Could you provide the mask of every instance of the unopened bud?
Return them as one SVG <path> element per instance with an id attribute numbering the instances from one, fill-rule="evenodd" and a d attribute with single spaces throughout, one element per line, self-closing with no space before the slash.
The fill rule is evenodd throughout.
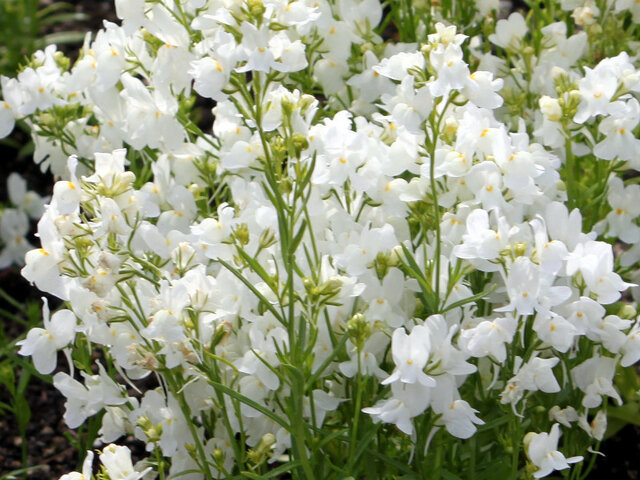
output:
<path id="1" fill-rule="evenodd" d="M 56 63 L 60 70 L 64 71 L 68 71 L 70 67 L 70 59 L 64 55 L 64 53 L 60 51 L 56 51 L 53 55 L 53 57 Z"/>
<path id="2" fill-rule="evenodd" d="M 525 242 L 516 242 L 514 245 L 513 249 L 515 257 L 525 256 L 527 248 L 527 243 Z"/>
<path id="3" fill-rule="evenodd" d="M 534 432 L 528 432 L 523 438 L 523 444 L 525 448 L 525 452 L 528 458 L 528 452 L 529 446 L 532 440 L 537 437 L 538 434 Z"/>
<path id="4" fill-rule="evenodd" d="M 281 99 L 281 108 L 283 116 L 288 117 L 290 117 L 293 112 L 295 108 L 295 106 L 287 97 Z"/>
<path id="5" fill-rule="evenodd" d="M 270 141 L 271 150 L 273 154 L 276 158 L 283 159 L 287 152 L 286 144 L 282 136 L 277 136 L 273 137 Z"/>
<path id="6" fill-rule="evenodd" d="M 247 0 L 247 7 L 250 15 L 257 19 L 261 18 L 266 10 L 265 6 L 261 0 Z"/>
<path id="7" fill-rule="evenodd" d="M 302 134 L 296 133 L 291 138 L 291 139 L 297 158 L 300 158 L 301 153 L 309 147 L 309 143 L 306 137 Z"/>
<path id="8" fill-rule="evenodd" d="M 618 313 L 618 316 L 623 319 L 635 319 L 637 315 L 637 310 L 632 305 L 628 304 L 623 304 Z"/>
<path id="9" fill-rule="evenodd" d="M 420 48 L 420 52 L 427 58 L 432 49 L 432 46 L 429 44 L 427 43 L 423 43 Z"/>
<path id="10" fill-rule="evenodd" d="M 347 323 L 346 326 L 350 339 L 359 351 L 361 350 L 371 334 L 371 325 L 366 321 L 366 317 L 361 313 L 355 313 Z"/>
<path id="11" fill-rule="evenodd" d="M 338 293 L 342 287 L 344 282 L 341 277 L 336 276 L 332 276 L 325 282 L 320 286 L 321 293 L 325 295 L 334 295 Z"/>
<path id="12" fill-rule="evenodd" d="M 263 249 L 267 248 L 276 243 L 276 239 L 275 235 L 271 229 L 267 228 L 261 232 L 259 239 L 259 249 Z"/>
<path id="13" fill-rule="evenodd" d="M 558 100 L 559 99 L 554 98 L 544 95 L 539 100 L 539 107 L 545 118 L 551 121 L 555 122 L 559 121 L 562 115 L 562 109 Z"/>
<path id="14" fill-rule="evenodd" d="M 217 345 L 221 343 L 230 335 L 231 331 L 231 326 L 226 322 L 218 324 L 215 328 L 210 344 L 209 350 L 213 351 Z"/>
<path id="15" fill-rule="evenodd" d="M 456 119 L 452 117 L 447 117 L 444 123 L 443 134 L 446 140 L 450 141 L 454 140 L 459 125 Z"/>
<path id="16" fill-rule="evenodd" d="M 390 252 L 384 252 L 380 251 L 376 256 L 374 260 L 374 268 L 379 279 L 381 279 L 385 277 L 387 273 L 390 266 L 389 264 Z"/>
<path id="17" fill-rule="evenodd" d="M 215 462 L 218 466 L 223 464 L 225 455 L 223 450 L 219 448 L 215 448 L 213 452 L 213 458 Z"/>
<path id="18" fill-rule="evenodd" d="M 263 435 L 263 436 L 260 443 L 260 447 L 269 448 L 276 443 L 276 436 L 271 433 L 267 433 Z"/>
<path id="19" fill-rule="evenodd" d="M 554 81 L 557 81 L 568 76 L 566 70 L 561 67 L 557 66 L 553 66 L 551 69 L 551 76 Z"/>
<path id="20" fill-rule="evenodd" d="M 233 232 L 233 236 L 241 245 L 245 246 L 249 243 L 250 239 L 250 232 L 247 223 L 240 223 Z"/>
<path id="21" fill-rule="evenodd" d="M 315 282 L 309 277 L 304 277 L 302 281 L 303 285 L 303 286 L 307 292 L 310 292 L 315 286 Z"/>
<path id="22" fill-rule="evenodd" d="M 303 94 L 300 99 L 298 103 L 299 110 L 303 113 L 305 113 L 308 108 L 317 103 L 317 101 L 315 97 L 311 95 L 307 94 Z"/>

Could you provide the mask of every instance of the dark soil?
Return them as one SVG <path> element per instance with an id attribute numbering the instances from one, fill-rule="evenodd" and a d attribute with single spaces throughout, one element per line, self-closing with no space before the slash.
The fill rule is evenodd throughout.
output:
<path id="1" fill-rule="evenodd" d="M 38 467 L 28 473 L 28 479 L 45 480 L 58 479 L 62 474 L 78 469 L 81 459 L 73 443 L 77 442 L 78 434 L 67 428 L 62 417 L 64 412 L 64 399 L 51 384 L 33 376 L 28 384 L 25 397 L 31 411 L 31 416 L 26 435 L 27 441 L 28 466 Z M 603 444 L 601 451 L 607 456 L 598 459 L 595 468 L 589 476 L 590 480 L 605 479 L 640 480 L 640 427 L 629 425 Z M 19 159 L 16 150 L 0 145 L 0 201 L 6 201 L 6 178 L 11 171 L 19 171 L 27 180 L 29 187 L 43 194 L 50 194 L 53 183 L 51 176 L 41 174 L 38 167 L 28 158 Z M 12 471 L 22 468 L 22 440 L 15 417 L 9 413 L 0 414 L 0 478 Z M 75 3 L 75 10 L 87 14 L 86 21 L 67 26 L 75 30 L 96 30 L 102 27 L 103 19 L 116 21 L 112 0 L 81 0 Z M 18 267 L 0 271 L 0 287 L 21 303 L 30 300 L 39 301 L 40 294 L 21 277 Z M 25 327 L 0 316 L 0 328 L 9 340 L 22 335 Z M 0 385 L 0 402 L 11 403 L 12 399 L 7 389 Z M 26 143 L 27 135 L 18 131 L 13 138 L 20 143 Z M 134 446 L 137 453 L 142 453 L 140 443 L 127 439 L 126 443 Z M 0 298 L 0 309 L 10 310 L 8 303 Z M 69 53 L 78 49 L 76 45 L 64 48 Z M 66 361 L 60 357 L 61 370 L 67 368 Z M 17 379 L 20 375 L 20 368 L 14 373 Z M 42 4 L 49 4 L 53 0 L 43 0 Z M 35 237 L 32 242 L 37 245 Z"/>

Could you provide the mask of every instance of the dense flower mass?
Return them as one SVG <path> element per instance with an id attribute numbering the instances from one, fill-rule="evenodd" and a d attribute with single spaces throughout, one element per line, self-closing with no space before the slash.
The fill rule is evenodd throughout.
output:
<path id="1" fill-rule="evenodd" d="M 57 349 L 71 350 L 79 370 L 55 373 L 54 383 L 67 399 L 66 421 L 72 429 L 102 414 L 98 440 L 111 444 L 129 433 L 146 443 L 149 459 L 134 469 L 125 448 L 109 444 L 100 454 L 104 478 L 142 478 L 150 468 L 165 478 L 201 479 L 273 476 L 289 472 L 296 478 L 362 478 L 373 468 L 383 479 L 424 472 L 517 478 L 518 472 L 538 478 L 571 466 L 579 476 L 583 457 L 603 439 L 607 411 L 626 400 L 615 387 L 615 370 L 640 360 L 640 338 L 635 308 L 621 300 L 637 277 L 640 239 L 637 175 L 639 168 L 640 75 L 622 37 L 618 51 L 593 42 L 602 13 L 593 2 L 544 2 L 560 12 L 569 8 L 576 25 L 555 21 L 551 14 L 526 19 L 518 11 L 494 22 L 499 2 L 385 7 L 377 0 L 140 0 L 115 2 L 120 24 L 107 23 L 84 47 L 73 65 L 52 46 L 38 53 L 15 79 L 2 78 L 0 134 L 8 134 L 18 118 L 32 127 L 36 161 L 58 178 L 44 212 L 19 179 L 10 177 L 12 200 L 24 210 L 3 211 L 1 266 L 25 257 L 24 278 L 67 304 L 51 316 L 45 301 L 44 328 L 33 329 L 20 346 L 42 374 L 55 370 Z M 634 23 L 640 13 L 620 0 L 607 3 L 608 22 Z M 39 249 L 18 249 L 28 214 L 38 216 Z M 213 105 L 214 125 L 203 125 L 201 105 Z M 62 478 L 90 476 L 90 466 Z M 91 365 L 93 348 L 106 354 Z"/>

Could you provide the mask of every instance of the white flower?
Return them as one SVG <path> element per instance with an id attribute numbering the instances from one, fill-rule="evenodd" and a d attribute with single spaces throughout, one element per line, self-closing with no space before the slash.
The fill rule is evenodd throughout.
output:
<path id="1" fill-rule="evenodd" d="M 570 406 L 563 409 L 556 405 L 551 408 L 548 413 L 550 420 L 554 420 L 567 427 L 567 428 L 571 428 L 571 423 L 578 420 L 578 414 L 574 407 Z"/>
<path id="2" fill-rule="evenodd" d="M 640 358 L 640 324 L 636 323 L 629 333 L 628 333 L 625 341 L 620 350 L 623 355 L 621 360 L 621 364 L 623 367 L 627 367 L 637 362 Z"/>
<path id="3" fill-rule="evenodd" d="M 85 382 L 85 386 L 69 375 L 63 372 L 56 373 L 53 378 L 54 386 L 66 397 L 64 418 L 69 428 L 76 428 L 83 424 L 86 418 L 100 412 L 106 405 L 123 405 L 128 399 L 123 395 L 122 387 L 109 376 L 102 365 L 98 363 L 99 375 L 89 375 L 85 372 L 81 372 Z"/>
<path id="4" fill-rule="evenodd" d="M 197 93 L 205 97 L 219 101 L 225 99 L 226 95 L 222 91 L 229 80 L 235 59 L 236 46 L 235 41 L 232 35 L 221 31 L 216 34 L 213 45 L 215 54 L 190 62 L 191 69 L 187 72 L 195 80 L 194 89 Z"/>
<path id="5" fill-rule="evenodd" d="M 492 73 L 485 71 L 477 71 L 468 76 L 462 89 L 462 94 L 479 107 L 493 109 L 500 107 L 503 103 L 502 97 L 497 93 L 503 86 L 503 79 L 494 79 Z"/>
<path id="6" fill-rule="evenodd" d="M 535 264 L 528 257 L 520 256 L 514 262 L 509 269 L 506 281 L 506 287 L 510 300 L 509 305 L 494 310 L 499 312 L 516 310 L 519 315 L 531 315 L 535 311 L 544 313 L 548 312 L 548 308 L 558 305 L 570 297 L 571 289 L 565 286 L 551 286 L 555 277 L 541 270 L 540 266 Z"/>
<path id="7" fill-rule="evenodd" d="M 594 357 L 590 358 L 572 369 L 571 373 L 573 380 L 577 387 L 585 393 L 582 403 L 585 408 L 596 408 L 600 406 L 602 402 L 602 397 L 606 395 L 616 400 L 619 406 L 623 403 L 620 396 L 613 386 L 613 379 L 616 367 L 616 359 L 608 357 L 603 357 L 596 354 Z"/>
<path id="8" fill-rule="evenodd" d="M 467 233 L 462 236 L 463 243 L 453 248 L 453 255 L 459 258 L 469 260 L 479 269 L 483 271 L 497 271 L 499 268 L 497 264 L 490 261 L 498 259 L 501 251 L 505 248 L 509 239 L 509 227 L 505 219 L 501 217 L 497 220 L 498 226 L 497 230 L 491 230 L 489 222 L 489 215 L 487 211 L 483 209 L 476 209 L 469 214 L 466 220 L 466 227 Z"/>
<path id="9" fill-rule="evenodd" d="M 425 63 L 424 55 L 420 52 L 401 52 L 392 56 L 392 57 L 383 59 L 379 65 L 373 67 L 374 72 L 391 79 L 401 81 L 405 79 L 408 74 L 408 70 L 413 69 L 421 70 L 424 69 Z"/>
<path id="10" fill-rule="evenodd" d="M 25 237 L 28 233 L 29 227 L 29 223 L 28 218 L 25 212 L 9 208 L 0 213 L 0 238 L 4 244 L 4 248 L 0 252 L 0 268 L 5 268 L 14 263 L 20 265 L 24 264 L 24 258 L 26 253 L 34 247 L 29 243 Z"/>
<path id="11" fill-rule="evenodd" d="M 607 426 L 607 416 L 604 410 L 599 410 L 595 416 L 591 421 L 588 420 L 586 410 L 578 419 L 578 425 L 591 437 L 599 441 L 603 439 Z"/>
<path id="12" fill-rule="evenodd" d="M 99 457 L 100 461 L 104 465 L 107 474 L 110 479 L 116 480 L 137 480 L 141 478 L 153 468 L 147 467 L 144 471 L 138 472 L 134 469 L 131 458 L 131 452 L 128 447 L 111 444 L 105 447 Z"/>
<path id="13" fill-rule="evenodd" d="M 624 104 L 622 108 L 618 109 L 600 123 L 598 129 L 606 137 L 594 147 L 593 152 L 597 157 L 606 160 L 612 160 L 616 158 L 623 161 L 632 161 L 634 165 L 638 165 L 637 157 L 640 155 L 640 139 L 635 138 L 634 131 L 640 120 L 640 104 L 634 97 Z"/>
<path id="14" fill-rule="evenodd" d="M 605 64 L 599 64 L 595 69 L 585 68 L 586 73 L 583 79 L 579 80 L 579 90 L 581 97 L 581 101 L 574 119 L 576 123 L 582 124 L 591 117 L 610 113 L 614 106 L 610 102 L 618 87 L 618 80 L 612 68 Z"/>
<path id="15" fill-rule="evenodd" d="M 28 214 L 30 218 L 38 220 L 44 212 L 44 207 L 49 197 L 40 197 L 36 192 L 27 190 L 27 183 L 18 173 L 14 172 L 7 177 L 7 186 L 9 199 L 14 206 L 20 210 Z"/>
<path id="16" fill-rule="evenodd" d="M 552 426 L 550 433 L 545 432 L 537 434 L 534 432 L 529 432 L 525 437 L 524 441 L 527 454 L 531 461 L 538 469 L 534 474 L 534 478 L 541 478 L 546 476 L 555 470 L 562 470 L 568 468 L 570 463 L 574 463 L 582 461 L 583 457 L 579 456 L 571 457 L 567 459 L 557 448 L 560 434 L 559 426 L 557 423 Z"/>
<path id="17" fill-rule="evenodd" d="M 451 375 L 444 375 L 437 376 L 437 386 L 433 389 L 431 397 L 432 399 L 431 405 L 434 412 L 440 416 L 436 425 L 444 425 L 447 431 L 452 435 L 458 438 L 466 439 L 471 437 L 475 433 L 477 429 L 476 425 L 483 425 L 485 422 L 476 416 L 477 411 L 470 406 L 468 402 L 459 398 L 455 378 Z"/>
<path id="18" fill-rule="evenodd" d="M 569 348 L 573 345 L 574 336 L 579 332 L 574 325 L 562 317 L 551 313 L 539 313 L 536 317 L 533 326 L 534 331 L 537 333 L 539 338 L 549 344 L 560 352 L 567 352 Z"/>
<path id="19" fill-rule="evenodd" d="M 43 374 L 49 374 L 55 369 L 57 362 L 56 355 L 58 350 L 65 347 L 72 342 L 75 337 L 76 318 L 72 311 L 64 309 L 57 312 L 50 318 L 49 316 L 50 312 L 46 298 L 42 296 L 43 304 L 43 315 L 44 329 L 40 328 L 32 328 L 28 333 L 26 339 L 16 343 L 21 347 L 18 353 L 22 355 L 29 355 L 33 358 L 34 365 L 37 371 Z"/>
<path id="20" fill-rule="evenodd" d="M 525 391 L 541 391 L 545 393 L 555 393 L 560 391 L 560 387 L 553 373 L 553 368 L 557 365 L 560 360 L 556 357 L 545 359 L 536 357 L 520 367 L 522 360 L 520 357 L 516 357 L 515 374 L 508 382 L 501 394 L 501 404 L 511 403 L 513 405 L 520 401 Z"/>
<path id="21" fill-rule="evenodd" d="M 498 362 L 503 362 L 506 358 L 507 353 L 506 344 L 511 342 L 517 326 L 517 322 L 512 315 L 502 318 L 497 318 L 493 320 L 484 320 L 472 328 L 467 328 L 462 330 L 458 338 L 458 343 L 462 351 L 474 357 L 480 358 L 485 356 L 490 355 Z"/>
<path id="22" fill-rule="evenodd" d="M 613 271 L 614 263 L 612 246 L 608 243 L 595 241 L 588 241 L 578 245 L 574 251 L 568 255 L 566 270 L 569 275 L 574 275 L 577 271 L 581 273 L 588 290 L 597 295 L 598 302 L 602 304 L 611 304 L 620 298 L 622 292 L 632 285 L 624 282 L 618 274 Z"/>
<path id="23" fill-rule="evenodd" d="M 378 402 L 374 407 L 363 408 L 362 411 L 373 416 L 374 423 L 382 422 L 395 424 L 401 431 L 408 435 L 412 434 L 414 430 L 411 419 L 420 414 L 427 408 L 430 398 L 430 389 L 418 383 L 411 384 L 399 382 L 392 383 L 392 398 Z"/>
<path id="24" fill-rule="evenodd" d="M 514 12 L 506 19 L 499 20 L 496 25 L 495 33 L 490 35 L 489 38 L 490 42 L 505 49 L 512 48 L 518 48 L 520 41 L 526 34 L 528 30 L 524 17 L 518 12 Z"/>
<path id="25" fill-rule="evenodd" d="M 607 215 L 606 219 L 608 226 L 607 237 L 616 237 L 625 242 L 631 244 L 638 242 L 640 239 L 640 228 L 635 222 L 640 213 L 640 186 L 636 185 L 630 185 L 625 187 L 621 178 L 617 177 L 612 177 L 609 181 L 607 198 L 608 202 L 611 207 L 611 212 Z"/>
<path id="26" fill-rule="evenodd" d="M 467 64 L 464 62 L 463 57 L 462 49 L 457 45 L 450 43 L 444 49 L 440 48 L 433 50 L 430 54 L 430 62 L 437 72 L 437 81 L 430 83 L 430 90 L 434 97 L 438 97 L 446 95 L 452 90 L 457 89 L 463 89 L 469 78 L 469 72 Z M 467 89 L 467 93 L 474 88 L 470 85 L 471 89 Z"/>
<path id="27" fill-rule="evenodd" d="M 423 370 L 429 358 L 430 350 L 430 340 L 429 331 L 425 326 L 418 325 L 414 327 L 409 335 L 406 334 L 404 328 L 399 328 L 394 331 L 392 338 L 392 355 L 396 368 L 391 376 L 381 382 L 384 385 L 399 381 L 403 383 L 413 383 L 417 382 L 427 387 L 431 387 L 435 386 L 435 380 L 431 377 L 425 374 Z"/>
<path id="28" fill-rule="evenodd" d="M 59 480 L 90 480 L 92 477 L 92 467 L 94 455 L 93 451 L 89 450 L 83 462 L 82 473 L 78 472 L 72 472 L 61 476 Z"/>

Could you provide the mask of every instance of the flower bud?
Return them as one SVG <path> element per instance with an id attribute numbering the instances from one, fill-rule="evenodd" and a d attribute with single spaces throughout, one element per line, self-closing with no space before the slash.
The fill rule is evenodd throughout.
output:
<path id="1" fill-rule="evenodd" d="M 618 313 L 618 316 L 623 319 L 627 319 L 631 320 L 636 318 L 637 314 L 637 310 L 632 305 L 628 304 L 623 304 L 620 309 Z"/>
<path id="2" fill-rule="evenodd" d="M 242 245 L 245 246 L 249 243 L 250 239 L 250 234 L 248 226 L 246 223 L 242 223 L 237 226 L 232 235 L 235 240 Z"/>
<path id="3" fill-rule="evenodd" d="M 513 248 L 514 255 L 515 257 L 524 256 L 526 255 L 527 246 L 527 242 L 516 242 Z"/>
<path id="4" fill-rule="evenodd" d="M 317 103 L 317 101 L 314 96 L 307 94 L 303 94 L 300 99 L 298 103 L 298 106 L 300 110 L 303 114 L 312 106 L 316 103 Z"/>
<path id="5" fill-rule="evenodd" d="M 443 135 L 445 140 L 449 142 L 454 142 L 458 127 L 458 123 L 456 119 L 452 117 L 447 117 L 444 122 Z"/>
<path id="6" fill-rule="evenodd" d="M 300 158 L 301 153 L 309 147 L 309 143 L 307 139 L 303 134 L 295 133 L 291 138 L 291 139 L 295 152 L 297 158 Z"/>
<path id="7" fill-rule="evenodd" d="M 214 351 L 216 346 L 221 343 L 228 338 L 231 333 L 231 328 L 230 323 L 224 322 L 218 324 L 215 328 L 209 347 L 209 351 Z"/>
<path id="8" fill-rule="evenodd" d="M 259 248 L 264 249 L 274 245 L 277 241 L 276 237 L 272 230 L 268 228 L 262 231 L 259 237 Z"/>
<path id="9" fill-rule="evenodd" d="M 270 143 L 271 150 L 273 154 L 276 158 L 280 159 L 284 158 L 287 153 L 287 150 L 284 139 L 279 135 L 272 138 L 269 143 Z"/>
<path id="10" fill-rule="evenodd" d="M 545 118 L 551 121 L 555 122 L 559 121 L 562 115 L 562 109 L 559 103 L 558 99 L 554 98 L 544 95 L 539 100 L 539 107 Z"/>
<path id="11" fill-rule="evenodd" d="M 260 0 L 247 0 L 247 7 L 249 12 L 251 16 L 257 19 L 261 19 L 266 9 L 262 1 Z"/>
<path id="12" fill-rule="evenodd" d="M 293 112 L 295 108 L 295 107 L 294 103 L 289 100 L 288 98 L 284 97 L 281 101 L 281 108 L 283 117 L 290 117 Z"/>
<path id="13" fill-rule="evenodd" d="M 59 51 L 56 51 L 53 55 L 54 61 L 55 59 L 56 64 L 61 71 L 68 71 L 70 67 L 71 62 L 69 58 L 65 56 L 63 52 Z"/>
<path id="14" fill-rule="evenodd" d="M 390 266 L 389 259 L 390 261 L 391 253 L 389 252 L 382 252 L 382 251 L 378 253 L 373 262 L 374 268 L 379 279 L 383 279 L 386 275 Z"/>
<path id="15" fill-rule="evenodd" d="M 371 334 L 371 327 L 365 316 L 361 313 L 355 313 L 347 323 L 346 326 L 350 339 L 359 351 L 361 351 Z"/>
<path id="16" fill-rule="evenodd" d="M 224 459 L 225 455 L 223 450 L 219 448 L 215 448 L 213 452 L 213 457 L 214 461 L 217 465 L 221 465 L 224 463 Z"/>
<path id="17" fill-rule="evenodd" d="M 320 293 L 323 295 L 332 296 L 338 294 L 341 289 L 344 282 L 340 277 L 336 276 L 332 276 L 325 282 L 319 286 Z"/>
<path id="18" fill-rule="evenodd" d="M 142 416 L 137 419 L 136 424 L 139 428 L 140 427 L 147 438 L 149 443 L 155 443 L 159 441 L 162 433 L 162 424 L 154 425 L 148 416 Z"/>

